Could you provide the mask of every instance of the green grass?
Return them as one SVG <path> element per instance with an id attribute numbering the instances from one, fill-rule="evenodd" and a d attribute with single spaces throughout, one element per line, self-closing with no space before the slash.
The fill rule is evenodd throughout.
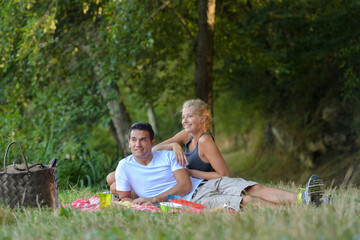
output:
<path id="1" fill-rule="evenodd" d="M 221 211 L 199 215 L 193 214 L 163 214 L 135 211 L 113 207 L 95 212 L 82 212 L 68 208 L 55 210 L 37 209 L 27 209 L 13 210 L 5 208 L 0 208 L 0 239 L 126 239 L 228 239 L 349 239 L 356 240 L 360 239 L 360 191 L 357 187 L 340 190 L 333 190 L 334 201 L 331 206 L 316 208 L 312 206 L 304 206 L 298 205 L 281 207 L 276 209 L 267 208 L 262 209 L 252 206 L 245 208 L 241 214 L 231 214 Z M 74 189 L 60 193 L 59 200 L 63 203 L 69 203 L 78 198 L 88 198 L 95 193 L 88 189 L 78 190 Z M 295 190 L 295 186 L 285 185 L 276 186 L 285 188 Z"/>

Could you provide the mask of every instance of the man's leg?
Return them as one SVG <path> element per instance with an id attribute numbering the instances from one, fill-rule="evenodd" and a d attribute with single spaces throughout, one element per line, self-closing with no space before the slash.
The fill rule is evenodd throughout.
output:
<path id="1" fill-rule="evenodd" d="M 248 195 L 252 197 L 259 198 L 268 202 L 274 203 L 277 204 L 285 204 L 296 203 L 298 194 L 277 188 L 267 187 L 260 184 L 256 184 L 245 189 L 245 194 Z"/>
<path id="2" fill-rule="evenodd" d="M 107 175 L 106 180 L 109 186 L 111 186 L 115 181 L 115 171 L 112 172 Z"/>
<path id="3" fill-rule="evenodd" d="M 116 189 L 116 185 L 115 172 L 115 171 L 108 174 L 106 179 L 108 184 L 110 187 L 110 192 L 115 195 L 118 196 L 119 196 L 119 193 Z M 136 193 L 132 190 L 131 191 L 131 196 L 132 198 L 136 198 L 138 197 Z"/>
<path id="4" fill-rule="evenodd" d="M 110 187 L 110 192 L 115 195 L 118 196 L 118 192 L 116 190 L 115 174 L 115 172 L 115 171 L 108 174 L 106 179 L 108 184 Z"/>

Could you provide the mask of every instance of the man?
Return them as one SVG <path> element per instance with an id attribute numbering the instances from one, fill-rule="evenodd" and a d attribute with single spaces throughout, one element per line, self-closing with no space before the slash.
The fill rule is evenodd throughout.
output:
<path id="1" fill-rule="evenodd" d="M 202 179 L 190 178 L 188 172 L 176 162 L 174 154 L 170 151 L 162 151 L 152 152 L 152 148 L 155 144 L 154 133 L 150 124 L 146 123 L 136 123 L 131 126 L 129 140 L 129 146 L 133 154 L 119 162 L 118 166 L 115 173 L 116 183 L 116 189 L 122 201 L 131 201 L 136 204 L 148 205 L 167 200 L 168 195 L 179 195 L 186 199 L 190 200 L 190 194 L 193 190 L 193 186 L 199 185 Z M 133 200 L 131 197 L 131 190 L 133 189 L 139 197 Z"/>
<path id="2" fill-rule="evenodd" d="M 131 126 L 130 132 L 129 145 L 133 154 L 119 162 L 115 173 L 116 185 L 116 190 L 122 201 L 129 201 L 135 204 L 150 205 L 167 200 L 168 195 L 180 195 L 183 199 L 203 204 L 210 208 L 222 207 L 225 205 L 235 210 L 239 210 L 241 205 L 245 205 L 249 203 L 256 203 L 260 205 L 266 205 L 275 206 L 281 204 L 295 203 L 299 201 L 307 204 L 312 203 L 319 204 L 324 190 L 324 183 L 320 177 L 316 175 L 311 176 L 306 189 L 299 194 L 280 189 L 267 187 L 257 183 L 238 178 L 233 178 L 223 177 L 218 179 L 206 180 L 194 178 L 190 177 L 186 169 L 182 167 L 176 162 L 175 157 L 172 151 L 156 151 L 152 152 L 152 148 L 155 144 L 154 133 L 150 124 L 146 123 L 136 123 Z M 132 189 L 139 197 L 134 200 L 131 196 Z"/>

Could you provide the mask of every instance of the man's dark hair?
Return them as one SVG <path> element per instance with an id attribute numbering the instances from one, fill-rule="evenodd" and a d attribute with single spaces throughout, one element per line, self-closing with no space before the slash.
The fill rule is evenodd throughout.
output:
<path id="1" fill-rule="evenodd" d="M 140 130 L 147 131 L 149 132 L 150 140 L 153 140 L 154 138 L 154 132 L 152 127 L 151 124 L 143 122 L 136 122 L 138 123 L 134 123 L 131 127 L 129 131 L 129 139 L 131 135 L 131 131 L 134 130 Z"/>

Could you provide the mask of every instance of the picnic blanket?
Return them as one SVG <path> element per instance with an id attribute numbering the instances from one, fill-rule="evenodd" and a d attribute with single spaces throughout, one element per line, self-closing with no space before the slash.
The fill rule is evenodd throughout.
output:
<path id="1" fill-rule="evenodd" d="M 95 195 L 88 199 L 78 199 L 72 202 L 71 205 L 72 208 L 82 211 L 90 211 L 88 212 L 98 211 L 100 208 L 100 199 L 99 195 Z"/>
<path id="2" fill-rule="evenodd" d="M 101 210 L 100 207 L 100 199 L 99 195 L 95 195 L 88 199 L 78 199 L 74 201 L 70 204 L 72 208 L 76 209 L 80 211 L 89 212 L 93 212 Z M 145 211 L 155 213 L 162 213 L 159 207 L 153 206 L 144 206 L 135 204 L 128 202 L 114 201 L 111 203 L 111 207 L 112 206 L 139 211 Z M 174 210 L 167 212 L 170 213 L 193 213 L 197 214 L 209 212 L 215 212 L 220 209 L 213 209 L 207 210 L 201 209 L 197 209 L 193 208 L 195 209 Z M 224 208 L 221 210 L 225 210 L 229 213 L 232 214 L 236 213 L 238 214 L 239 212 L 229 209 L 224 209 Z M 67 206 L 69 205 L 64 205 Z"/>

